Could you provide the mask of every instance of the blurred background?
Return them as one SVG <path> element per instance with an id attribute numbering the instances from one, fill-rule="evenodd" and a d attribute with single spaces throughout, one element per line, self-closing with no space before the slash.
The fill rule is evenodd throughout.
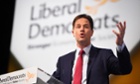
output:
<path id="1" fill-rule="evenodd" d="M 1 37 L 0 52 L 1 50 L 0 55 L 0 75 L 3 74 L 11 72 L 25 68 L 25 67 L 21 65 L 17 59 L 13 54 L 10 49 L 11 46 L 12 32 L 14 20 L 15 3 L 15 0 L 4 0 L 6 1 L 1 1 L 1 28 L 0 35 Z M 138 41 L 132 49 L 130 49 L 131 59 L 133 67 L 133 70 L 132 70 L 131 74 L 125 75 L 112 75 L 110 79 L 110 84 L 140 84 L 140 51 L 139 53 L 140 49 L 140 34 L 138 36 L 137 35 L 139 41 Z M 132 34 L 136 34 L 134 33 L 130 33 L 130 37 L 131 35 Z M 132 10 L 128 9 L 129 12 L 132 12 L 130 11 Z M 134 0 L 133 2 L 137 1 L 138 0 Z M 134 23 L 136 22 L 134 21 L 133 21 Z M 139 32 L 138 30 L 139 34 L 140 32 L 140 30 Z M 123 10 L 126 11 L 128 10 Z M 133 7 L 133 4 L 132 5 Z"/>

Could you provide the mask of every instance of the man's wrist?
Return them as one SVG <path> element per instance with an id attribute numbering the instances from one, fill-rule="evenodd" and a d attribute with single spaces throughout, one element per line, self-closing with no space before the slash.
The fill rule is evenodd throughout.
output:
<path id="1" fill-rule="evenodd" d="M 117 45 L 117 51 L 121 52 L 124 48 L 125 46 L 124 42 L 123 41 L 122 45 Z"/>

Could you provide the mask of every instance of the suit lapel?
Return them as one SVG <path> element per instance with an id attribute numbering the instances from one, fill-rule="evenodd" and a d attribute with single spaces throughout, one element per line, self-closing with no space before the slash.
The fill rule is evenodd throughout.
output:
<path id="1" fill-rule="evenodd" d="M 92 46 L 90 51 L 89 54 L 89 59 L 87 71 L 87 78 L 89 74 L 91 69 L 95 62 L 98 51 L 97 48 L 96 48 Z"/>
<path id="2" fill-rule="evenodd" d="M 71 55 L 67 57 L 69 57 L 67 61 L 66 59 L 67 63 L 66 61 L 67 65 L 67 69 L 66 67 L 67 71 L 66 69 L 67 73 L 66 78 L 67 76 L 69 80 L 66 82 L 70 83 L 72 79 L 72 70 L 75 57 L 75 52 L 77 51 L 75 51 L 70 54 L 68 55 Z M 98 49 L 92 46 L 89 53 L 89 59 L 87 71 L 87 78 L 90 73 L 91 69 L 93 66 L 96 60 L 97 52 L 98 54 Z"/>
<path id="3" fill-rule="evenodd" d="M 66 71 L 67 75 L 67 76 L 64 77 L 68 77 L 69 80 L 67 81 L 71 82 L 72 78 L 72 69 L 75 57 L 75 51 L 70 54 L 68 55 L 71 55 L 67 57 L 69 57 L 67 61 L 66 59 L 67 63 L 66 61 L 67 65 L 66 68 L 67 70 L 66 69 L 67 73 Z"/>

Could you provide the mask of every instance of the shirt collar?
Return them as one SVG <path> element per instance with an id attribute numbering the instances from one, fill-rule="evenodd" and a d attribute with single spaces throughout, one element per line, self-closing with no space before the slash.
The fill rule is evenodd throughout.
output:
<path id="1" fill-rule="evenodd" d="M 88 56 L 91 46 L 91 44 L 86 47 L 84 48 L 83 49 L 86 55 L 87 54 Z M 76 50 L 77 50 L 77 53 L 81 50 L 78 46 Z"/>

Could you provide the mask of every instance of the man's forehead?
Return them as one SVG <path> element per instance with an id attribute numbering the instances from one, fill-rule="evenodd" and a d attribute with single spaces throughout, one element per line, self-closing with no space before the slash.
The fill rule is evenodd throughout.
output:
<path id="1" fill-rule="evenodd" d="M 84 23 L 85 24 L 89 24 L 89 21 L 86 19 L 80 20 L 80 19 L 76 21 L 75 24 L 83 24 Z"/>

